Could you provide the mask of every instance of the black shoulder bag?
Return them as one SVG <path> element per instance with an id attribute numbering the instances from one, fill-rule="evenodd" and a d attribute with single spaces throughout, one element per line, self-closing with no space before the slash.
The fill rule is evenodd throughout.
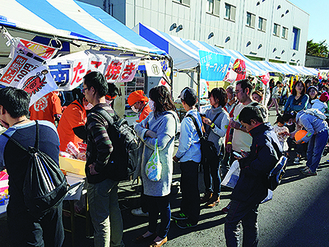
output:
<path id="1" fill-rule="evenodd" d="M 194 116 L 190 115 L 187 115 L 188 118 L 189 116 L 192 120 L 194 124 L 197 131 L 198 135 L 200 139 L 201 151 L 202 156 L 201 163 L 203 164 L 214 159 L 218 157 L 217 150 L 213 142 L 207 140 L 206 136 L 202 134 Z M 215 116 L 215 117 L 212 122 L 214 122 L 221 112 Z M 209 131 L 207 135 L 208 135 L 210 131 Z"/>

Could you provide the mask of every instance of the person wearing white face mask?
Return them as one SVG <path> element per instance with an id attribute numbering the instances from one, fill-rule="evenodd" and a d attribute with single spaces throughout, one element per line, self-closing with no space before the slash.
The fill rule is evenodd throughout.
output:
<path id="1" fill-rule="evenodd" d="M 150 107 L 151 105 L 151 100 L 149 100 L 147 96 L 144 94 L 143 90 L 138 90 L 133 92 L 129 95 L 129 96 L 127 100 L 131 108 L 134 112 L 139 114 L 139 119 L 135 122 L 139 122 L 138 123 L 145 119 L 149 114 L 152 111 Z"/>
<path id="2" fill-rule="evenodd" d="M 154 102 L 151 100 L 144 94 L 143 90 L 138 90 L 133 92 L 129 95 L 129 96 L 127 100 L 129 105 L 131 106 L 132 111 L 139 114 L 139 119 L 135 121 L 139 123 L 143 120 L 148 116 L 151 111 L 153 111 L 150 107 L 151 105 L 154 106 Z M 141 207 L 137 208 L 131 210 L 131 213 L 135 216 L 140 216 L 147 217 L 150 215 L 147 211 L 147 205 L 145 205 L 145 200 L 143 200 L 143 192 L 141 195 Z M 149 102 L 153 102 L 153 104 Z"/>

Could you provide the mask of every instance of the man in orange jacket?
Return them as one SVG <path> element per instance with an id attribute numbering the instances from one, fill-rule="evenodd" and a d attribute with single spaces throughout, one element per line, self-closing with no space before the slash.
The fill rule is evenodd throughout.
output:
<path id="1" fill-rule="evenodd" d="M 140 122 L 146 118 L 149 114 L 151 111 L 151 110 L 148 104 L 149 99 L 148 98 L 144 93 L 143 90 L 138 90 L 131 93 L 128 98 L 128 103 L 131 107 L 131 108 L 134 112 L 139 113 L 139 119 L 135 122 Z"/>

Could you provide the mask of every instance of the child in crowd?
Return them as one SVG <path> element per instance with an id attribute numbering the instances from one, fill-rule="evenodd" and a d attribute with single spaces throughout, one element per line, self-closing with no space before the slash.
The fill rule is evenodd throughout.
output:
<path id="1" fill-rule="evenodd" d="M 288 154 L 288 145 L 287 140 L 290 135 L 289 130 L 285 125 L 285 122 L 283 118 L 279 113 L 277 116 L 277 118 L 274 127 L 274 132 L 276 133 L 282 147 L 282 149 L 287 156 Z"/>
<path id="2" fill-rule="evenodd" d="M 327 92 L 323 92 L 320 97 L 320 98 L 314 101 L 312 108 L 318 109 L 319 110 L 323 113 L 326 113 L 327 111 L 327 103 L 329 99 L 329 94 Z"/>
<path id="3" fill-rule="evenodd" d="M 262 104 L 263 97 L 263 93 L 261 91 L 257 90 L 253 92 L 252 95 L 252 99 L 257 102 L 261 104 Z"/>

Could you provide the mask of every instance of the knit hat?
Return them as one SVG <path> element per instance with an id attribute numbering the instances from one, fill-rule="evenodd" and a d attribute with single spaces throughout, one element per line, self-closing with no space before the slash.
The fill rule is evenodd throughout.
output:
<path id="1" fill-rule="evenodd" d="M 129 96 L 127 100 L 129 105 L 131 106 L 135 104 L 136 102 L 140 101 L 144 102 L 148 102 L 149 101 L 148 97 L 144 94 L 143 90 L 138 90 L 133 92 L 129 95 Z"/>
<path id="2" fill-rule="evenodd" d="M 323 92 L 320 97 L 320 101 L 325 102 L 327 102 L 329 99 L 329 94 L 327 92 Z"/>

